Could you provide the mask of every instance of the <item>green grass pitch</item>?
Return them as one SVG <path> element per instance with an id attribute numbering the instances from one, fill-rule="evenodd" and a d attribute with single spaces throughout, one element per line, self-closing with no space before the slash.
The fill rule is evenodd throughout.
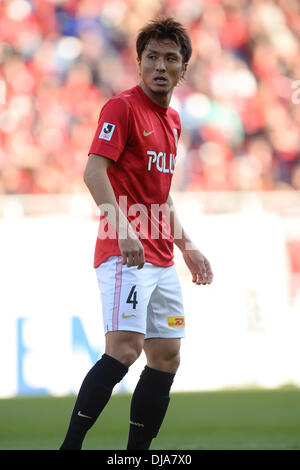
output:
<path id="1" fill-rule="evenodd" d="M 152 443 L 151 450 L 163 449 L 167 450 L 172 449 L 251 450 L 283 450 L 300 449 L 300 389 L 290 388 L 271 390 L 246 390 L 182 393 L 173 393 L 168 412 L 158 437 Z M 0 450 L 56 450 L 63 440 L 75 400 L 74 396 L 61 398 L 45 397 L 24 397 L 0 400 Z M 82 449 L 101 450 L 99 449 L 117 450 L 126 448 L 129 416 L 130 394 L 115 394 L 92 429 L 88 432 Z"/>

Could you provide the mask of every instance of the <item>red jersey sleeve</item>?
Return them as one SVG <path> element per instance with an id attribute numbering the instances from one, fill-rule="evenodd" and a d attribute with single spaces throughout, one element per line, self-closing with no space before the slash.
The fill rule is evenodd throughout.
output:
<path id="1" fill-rule="evenodd" d="M 130 122 L 130 105 L 123 99 L 118 97 L 110 100 L 104 105 L 100 113 L 97 129 L 88 154 L 96 154 L 101 155 L 115 161 L 117 161 L 123 151 L 123 150 L 128 138 Z"/>

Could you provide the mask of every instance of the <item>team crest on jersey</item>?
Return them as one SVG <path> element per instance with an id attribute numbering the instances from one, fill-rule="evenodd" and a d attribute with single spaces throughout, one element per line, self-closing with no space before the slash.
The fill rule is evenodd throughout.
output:
<path id="1" fill-rule="evenodd" d="M 99 136 L 100 139 L 104 139 L 105 140 L 110 141 L 114 131 L 115 127 L 113 124 L 105 122 L 103 125 L 101 132 Z"/>

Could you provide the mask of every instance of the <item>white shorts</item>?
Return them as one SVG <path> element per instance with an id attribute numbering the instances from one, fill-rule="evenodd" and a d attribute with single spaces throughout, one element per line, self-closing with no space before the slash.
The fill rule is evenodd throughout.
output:
<path id="1" fill-rule="evenodd" d="M 105 333 L 112 331 L 131 331 L 145 334 L 146 338 L 158 337 L 167 338 L 184 338 L 184 313 L 181 288 L 174 265 L 167 267 L 160 267 L 146 262 L 142 269 L 138 270 L 136 266 L 128 267 L 122 264 L 122 257 L 112 256 L 96 268 L 98 283 L 101 295 L 104 329 Z"/>

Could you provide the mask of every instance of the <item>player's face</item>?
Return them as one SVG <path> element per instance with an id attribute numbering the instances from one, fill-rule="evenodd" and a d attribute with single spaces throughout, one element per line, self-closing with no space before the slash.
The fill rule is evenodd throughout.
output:
<path id="1" fill-rule="evenodd" d="M 160 104 L 166 102 L 166 106 L 168 105 L 174 88 L 182 77 L 183 78 L 187 65 L 183 63 L 183 58 L 178 45 L 172 41 L 167 39 L 158 41 L 153 39 L 149 41 L 149 42 L 143 52 L 139 64 L 139 71 L 141 78 L 141 86 L 148 96 Z"/>

